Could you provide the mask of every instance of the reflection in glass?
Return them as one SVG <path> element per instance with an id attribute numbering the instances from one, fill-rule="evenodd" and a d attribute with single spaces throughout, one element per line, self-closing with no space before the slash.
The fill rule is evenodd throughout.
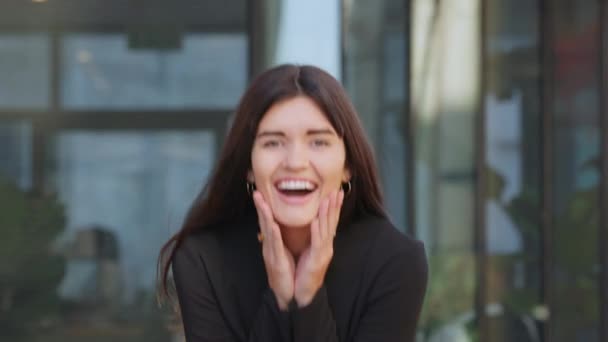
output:
<path id="1" fill-rule="evenodd" d="M 25 122 L 0 122 L 0 182 L 8 181 L 17 185 L 20 189 L 25 190 L 31 189 L 32 183 L 32 129 L 31 125 Z"/>
<path id="2" fill-rule="evenodd" d="M 39 340 L 52 329 L 60 319 L 62 304 L 56 290 L 65 270 L 65 258 L 53 248 L 53 242 L 65 229 L 65 214 L 64 209 L 55 196 L 51 196 L 23 191 L 11 182 L 0 181 L 0 230 L 2 234 L 0 241 L 0 341 L 30 341 Z"/>
<path id="3" fill-rule="evenodd" d="M 62 42 L 62 101 L 62 105 L 68 109 L 138 109 L 197 108 L 228 109 L 234 107 L 246 85 L 248 75 L 247 37 L 243 34 L 188 34 L 184 36 L 180 49 L 155 50 L 130 48 L 125 34 L 93 34 L 76 33 L 66 35 Z"/>
<path id="4" fill-rule="evenodd" d="M 407 15 L 404 2 L 399 0 L 369 1 L 352 1 L 348 11 L 344 13 L 346 22 L 345 86 L 351 97 L 366 130 L 375 148 L 382 180 L 386 204 L 393 221 L 399 229 L 406 230 L 406 180 L 408 176 L 405 169 L 405 134 L 407 129 L 405 112 L 406 82 L 405 66 L 409 63 L 406 59 L 406 44 L 405 19 Z M 379 89 L 379 91 L 370 91 L 370 89 Z"/>
<path id="5" fill-rule="evenodd" d="M 44 109 L 49 105 L 50 99 L 50 43 L 47 35 L 39 33 L 23 33 L 13 34 L 1 33 L 0 40 L 0 108 L 21 109 Z"/>
<path id="6" fill-rule="evenodd" d="M 478 0 L 451 0 L 442 2 L 424 1 L 412 1 L 412 41 L 410 50 L 412 55 L 411 100 L 415 139 L 414 165 L 415 169 L 415 202 L 416 232 L 426 245 L 430 262 L 430 281 L 421 323 L 421 334 L 425 341 L 478 341 L 478 330 L 475 309 L 476 271 L 476 256 L 474 247 L 475 143 L 475 121 L 477 117 L 480 90 L 479 76 L 480 21 Z"/>
<path id="7" fill-rule="evenodd" d="M 169 341 L 171 322 L 155 307 L 156 261 L 160 247 L 179 227 L 187 209 L 202 186 L 214 160 L 215 138 L 210 132 L 100 133 L 84 131 L 65 131 L 56 136 L 52 152 L 54 163 L 49 181 L 58 193 L 59 199 L 66 209 L 66 228 L 56 243 L 56 248 L 65 258 L 65 272 L 56 289 L 64 308 L 60 321 L 54 326 L 57 337 L 68 339 L 76 329 L 85 330 L 88 338 L 99 338 L 110 335 L 125 341 L 149 341 L 152 335 L 158 341 Z"/>
<path id="8" fill-rule="evenodd" d="M 341 79 L 340 32 L 340 0 L 309 0 L 305 1 L 293 0 L 270 0 L 259 3 L 264 9 L 264 15 L 263 32 L 264 46 L 261 50 L 262 58 L 261 67 L 265 69 L 276 65 L 285 63 L 308 64 L 315 65 L 325 70 L 338 79 Z"/>
<path id="9" fill-rule="evenodd" d="M 552 271 L 553 295 L 555 305 L 552 311 L 552 337 L 559 342 L 590 342 L 599 341 L 599 275 L 600 271 L 597 239 L 599 235 L 599 150 L 600 146 L 599 107 L 601 97 L 599 85 L 600 8 L 597 2 L 569 2 L 555 4 L 556 15 L 553 26 L 555 41 L 552 52 L 555 59 L 555 70 L 554 124 L 555 128 L 553 157 L 554 183 L 554 213 L 555 231 L 553 235 L 554 263 Z"/>
<path id="10" fill-rule="evenodd" d="M 538 5 L 535 1 L 519 2 L 492 0 L 487 3 L 488 26 L 485 56 L 488 73 L 486 77 L 488 88 L 485 92 L 486 149 L 487 177 L 485 207 L 486 248 L 488 255 L 485 283 L 486 289 L 485 307 L 490 341 L 539 341 L 541 331 L 538 319 L 546 318 L 533 315 L 542 307 L 541 288 L 540 219 L 541 177 L 540 139 L 537 133 L 540 129 L 539 86 L 540 75 L 539 56 L 539 20 Z"/>

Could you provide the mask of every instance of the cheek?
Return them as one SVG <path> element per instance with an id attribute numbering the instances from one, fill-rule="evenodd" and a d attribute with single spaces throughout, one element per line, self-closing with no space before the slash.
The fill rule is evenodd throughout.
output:
<path id="1" fill-rule="evenodd" d="M 331 187 L 335 186 L 339 186 L 342 180 L 345 168 L 344 159 L 339 157 L 333 156 L 329 156 L 331 157 L 319 159 L 316 164 L 319 173 L 323 180 L 326 185 Z"/>
<path id="2" fill-rule="evenodd" d="M 252 155 L 252 169 L 255 180 L 258 186 L 263 186 L 261 185 L 269 182 L 272 175 L 276 168 L 277 163 L 276 158 L 272 153 L 262 152 L 253 152 Z"/>

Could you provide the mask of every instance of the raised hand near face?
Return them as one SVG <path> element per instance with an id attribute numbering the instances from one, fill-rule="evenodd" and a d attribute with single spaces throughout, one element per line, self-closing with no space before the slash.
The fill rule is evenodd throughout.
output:
<path id="1" fill-rule="evenodd" d="M 264 240 L 262 244 L 262 252 L 269 284 L 275 295 L 279 306 L 283 310 L 287 310 L 289 304 L 293 298 L 295 285 L 294 280 L 294 272 L 295 268 L 293 256 L 286 248 L 283 242 L 280 229 L 278 225 L 275 221 L 270 207 L 264 200 L 262 195 L 259 191 L 255 191 L 253 197 L 258 216 L 260 231 Z"/>
<path id="2" fill-rule="evenodd" d="M 329 196 L 322 201 L 319 207 L 318 215 L 313 221 L 310 226 L 311 234 L 311 244 L 302 254 L 299 259 L 296 267 L 294 296 L 295 300 L 299 307 L 307 306 L 312 300 L 317 292 L 323 284 L 326 272 L 333 255 L 333 243 L 338 223 L 340 216 L 340 212 L 344 198 L 344 192 L 341 190 L 332 192 Z"/>
<path id="3" fill-rule="evenodd" d="M 319 207 L 317 216 L 310 225 L 310 245 L 301 255 L 296 266 L 292 254 L 285 246 L 282 239 L 280 228 L 274 219 L 270 206 L 265 202 L 261 193 L 255 190 L 253 197 L 259 219 L 260 231 L 264 238 L 262 246 L 262 251 L 270 288 L 274 291 L 280 308 L 285 311 L 293 298 L 300 308 L 309 304 L 323 284 L 326 272 L 333 255 L 333 243 L 344 198 L 344 191 L 335 191 L 322 201 Z"/>

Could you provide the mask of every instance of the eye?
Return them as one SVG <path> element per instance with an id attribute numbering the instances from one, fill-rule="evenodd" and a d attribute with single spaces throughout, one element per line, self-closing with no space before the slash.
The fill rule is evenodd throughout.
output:
<path id="1" fill-rule="evenodd" d="M 326 139 L 322 139 L 318 138 L 320 139 L 315 139 L 312 141 L 312 145 L 315 147 L 322 147 L 329 146 L 330 144 L 330 142 Z"/>
<path id="2" fill-rule="evenodd" d="M 267 140 L 262 143 L 262 147 L 267 148 L 271 148 L 278 147 L 282 144 L 281 143 L 278 139 L 270 139 L 272 140 Z"/>

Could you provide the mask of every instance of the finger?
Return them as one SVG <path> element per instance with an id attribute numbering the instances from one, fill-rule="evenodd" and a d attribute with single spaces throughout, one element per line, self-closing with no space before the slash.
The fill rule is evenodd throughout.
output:
<path id="1" fill-rule="evenodd" d="M 256 210 L 258 216 L 258 220 L 260 232 L 262 236 L 262 240 L 260 241 L 263 245 L 264 239 L 270 238 L 268 232 L 268 228 L 267 230 L 268 225 L 266 221 L 266 216 L 263 209 L 263 199 L 262 195 L 258 191 L 254 191 L 253 197 Z"/>
<path id="2" fill-rule="evenodd" d="M 283 251 L 283 246 L 282 239 L 279 226 L 274 220 L 270 206 L 264 202 L 262 206 L 264 213 L 266 222 L 268 222 L 268 235 L 272 238 L 269 242 L 269 246 L 273 249 L 273 254 L 275 258 L 281 256 Z"/>
<path id="3" fill-rule="evenodd" d="M 270 208 L 264 199 L 262 194 L 260 192 L 258 195 L 259 214 L 262 218 L 264 226 L 263 225 L 262 230 L 266 244 L 271 250 L 272 256 L 276 257 L 274 246 L 275 235 L 273 231 L 273 227 L 274 221 Z"/>
<path id="4" fill-rule="evenodd" d="M 324 214 L 324 219 L 325 221 L 323 226 L 324 230 L 325 241 L 326 241 L 331 238 L 330 231 L 331 220 L 332 210 L 331 210 L 333 199 L 333 193 L 334 192 L 330 193 L 327 199 L 327 211 L 325 215 Z"/>
<path id="5" fill-rule="evenodd" d="M 320 234 L 321 240 L 324 241 L 327 239 L 328 235 L 328 227 L 327 229 L 328 223 L 329 202 L 331 195 L 327 197 L 329 198 L 325 198 L 322 203 L 319 214 L 319 218 Z"/>
<path id="6" fill-rule="evenodd" d="M 336 205 L 334 209 L 333 217 L 333 221 L 331 226 L 332 228 L 332 235 L 335 237 L 337 229 L 339 223 L 341 210 L 344 198 L 344 192 L 341 190 L 337 192 L 336 199 Z"/>
<path id="7" fill-rule="evenodd" d="M 262 215 L 264 216 L 264 220 L 267 226 L 267 229 L 271 229 L 272 225 L 275 223 L 274 220 L 270 207 L 261 197 L 261 205 Z"/>
<path id="8" fill-rule="evenodd" d="M 336 224 L 338 222 L 339 218 L 340 211 L 342 203 L 342 191 L 340 190 L 335 192 L 335 202 L 333 207 L 332 218 L 333 219 L 332 226 Z"/>
<path id="9" fill-rule="evenodd" d="M 340 190 L 339 193 L 338 200 L 337 211 L 336 224 L 338 224 L 340 219 L 341 212 L 344 202 L 345 194 L 343 190 Z"/>
<path id="10" fill-rule="evenodd" d="M 311 244 L 315 249 L 319 246 L 321 241 L 319 225 L 319 218 L 314 218 L 311 224 Z"/>
<path id="11" fill-rule="evenodd" d="M 265 223 L 265 219 L 264 214 L 261 208 L 261 203 L 260 198 L 261 200 L 261 195 L 258 191 L 254 191 L 253 196 L 254 203 L 258 216 L 258 220 L 261 230 Z"/>
<path id="12" fill-rule="evenodd" d="M 276 224 L 272 224 L 271 228 L 272 230 L 272 244 L 273 254 L 277 259 L 283 257 L 283 250 L 282 239 L 279 226 Z"/>
<path id="13" fill-rule="evenodd" d="M 269 207 L 264 198 L 261 192 L 255 191 L 257 192 L 256 199 L 256 209 L 258 210 L 258 214 L 264 229 L 266 234 L 270 232 L 268 230 L 273 221 L 272 212 L 269 216 Z"/>
<path id="14" fill-rule="evenodd" d="M 338 194 L 337 190 L 331 193 L 330 202 L 328 210 L 328 235 L 330 239 L 333 238 L 334 232 L 335 218 L 337 210 Z"/>
<path id="15" fill-rule="evenodd" d="M 274 245 L 275 244 L 276 236 L 275 226 L 276 224 L 272 215 L 272 212 L 269 206 L 266 202 L 262 202 L 261 206 L 266 225 L 265 231 L 269 238 L 269 247 L 273 249 L 273 254 L 276 258 L 276 249 Z"/>
<path id="16" fill-rule="evenodd" d="M 327 215 L 327 235 L 329 235 L 330 240 L 334 235 L 334 226 L 336 214 L 336 203 L 338 203 L 338 191 L 335 191 L 331 193 L 331 198 L 329 203 L 329 207 Z"/>
<path id="17" fill-rule="evenodd" d="M 331 195 L 330 201 L 328 207 L 328 218 L 327 229 L 328 239 L 331 240 L 333 239 L 334 224 L 336 211 L 335 209 L 337 201 L 337 191 L 333 191 Z"/>

